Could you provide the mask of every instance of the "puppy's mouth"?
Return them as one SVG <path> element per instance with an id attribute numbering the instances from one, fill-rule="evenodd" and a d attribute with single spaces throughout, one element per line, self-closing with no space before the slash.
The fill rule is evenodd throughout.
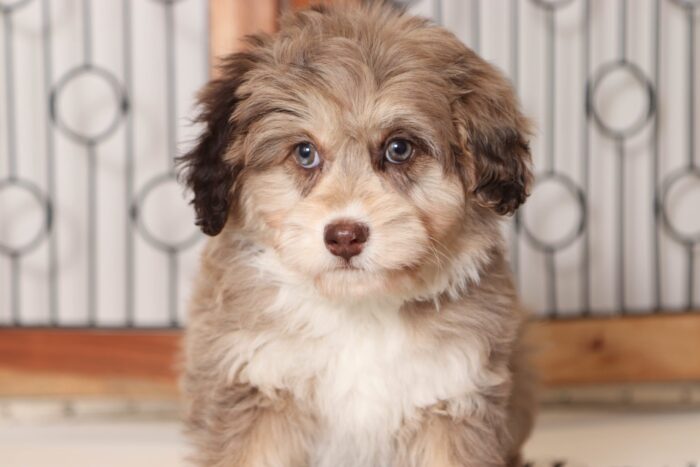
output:
<path id="1" fill-rule="evenodd" d="M 329 272 L 336 272 L 341 271 L 345 272 L 350 271 L 358 271 L 356 272 L 366 271 L 365 269 L 357 265 L 353 264 L 349 261 L 341 261 L 336 265 L 330 268 Z"/>
<path id="2" fill-rule="evenodd" d="M 356 261 L 339 260 L 328 265 L 326 268 L 317 272 L 316 278 L 321 280 L 325 279 L 330 280 L 346 280 L 344 279 L 361 280 L 364 278 L 376 277 L 382 275 L 383 270 L 377 270 L 373 268 L 369 268 L 361 262 Z"/>
<path id="3" fill-rule="evenodd" d="M 331 298 L 353 299 L 365 297 L 369 294 L 377 293 L 381 288 L 383 282 L 383 274 L 373 271 L 368 270 L 358 266 L 347 263 L 345 264 L 340 264 L 316 275 L 314 282 L 317 289 L 325 296 Z"/>

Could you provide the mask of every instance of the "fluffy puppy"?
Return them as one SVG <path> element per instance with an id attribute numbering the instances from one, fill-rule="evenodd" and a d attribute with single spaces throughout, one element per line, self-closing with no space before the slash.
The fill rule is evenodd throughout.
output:
<path id="1" fill-rule="evenodd" d="M 226 57 L 219 76 L 201 92 L 203 135 L 183 160 L 185 181 L 193 191 L 198 225 L 211 237 L 205 249 L 192 301 L 186 339 L 186 369 L 183 380 L 189 431 L 196 448 L 195 464 L 210 467 L 494 467 L 519 465 L 519 452 L 532 424 L 532 395 L 519 341 L 522 317 L 505 257 L 498 219 L 515 211 L 526 198 L 531 179 L 527 124 L 506 78 L 447 31 L 389 6 L 376 3 L 370 6 L 320 7 L 284 16 L 278 34 L 252 36 L 247 51 Z"/>

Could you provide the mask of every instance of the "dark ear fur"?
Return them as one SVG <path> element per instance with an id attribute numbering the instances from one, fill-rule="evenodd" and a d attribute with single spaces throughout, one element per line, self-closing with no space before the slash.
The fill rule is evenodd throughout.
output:
<path id="1" fill-rule="evenodd" d="M 472 136 L 469 144 L 475 159 L 477 178 L 474 193 L 479 203 L 485 206 L 493 208 L 499 215 L 513 214 L 526 199 L 529 193 L 532 177 L 530 166 L 530 155 L 529 146 L 520 130 L 513 127 L 491 128 L 485 133 L 477 133 Z"/>
<path id="2" fill-rule="evenodd" d="M 532 180 L 531 161 L 528 139 L 530 132 L 530 123 L 522 113 L 509 81 L 494 68 L 468 49 L 460 61 L 459 69 L 452 78 L 459 86 L 461 95 L 455 108 L 455 115 L 463 147 L 473 159 L 464 165 L 466 171 L 465 178 L 478 203 L 489 208 L 502 215 L 513 214 L 528 196 Z"/>
<path id="3" fill-rule="evenodd" d="M 223 228 L 227 220 L 232 200 L 232 190 L 236 178 L 242 169 L 242 161 L 226 161 L 225 156 L 237 130 L 230 119 L 239 100 L 235 91 L 245 79 L 246 73 L 254 68 L 256 60 L 251 53 L 235 53 L 226 58 L 220 68 L 220 77 L 209 82 L 198 96 L 202 109 L 197 121 L 203 122 L 206 126 L 193 149 L 180 158 L 181 174 L 186 184 L 194 193 L 193 205 L 196 212 L 196 223 L 205 234 L 213 236 L 218 234 Z"/>

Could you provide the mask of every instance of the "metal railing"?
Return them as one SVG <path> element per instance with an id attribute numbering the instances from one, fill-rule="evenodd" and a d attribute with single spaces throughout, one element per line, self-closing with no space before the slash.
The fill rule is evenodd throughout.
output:
<path id="1" fill-rule="evenodd" d="M 187 21 L 200 21 L 178 13 L 187 3 L 207 18 L 204 1 L 121 0 L 115 28 L 96 27 L 96 9 L 105 7 L 93 1 L 14 0 L 0 3 L 2 50 L 0 161 L 0 205 L 4 218 L 0 218 L 0 310 L 0 326 L 137 327 L 179 327 L 183 321 L 183 287 L 193 269 L 196 246 L 201 236 L 193 230 L 175 239 L 152 227 L 144 206 L 166 186 L 174 183 L 173 162 L 191 109 L 184 108 L 182 94 L 191 97 L 207 76 L 207 34 L 192 35 Z M 533 197 L 546 184 L 569 198 L 568 213 L 576 213 L 562 232 L 543 236 L 538 222 L 531 219 L 536 208 L 525 207 L 512 221 L 512 262 L 526 300 L 550 318 L 692 310 L 700 307 L 700 287 L 697 273 L 700 232 L 680 225 L 672 204 L 687 195 L 687 190 L 676 196 L 679 186 L 700 181 L 700 168 L 695 134 L 697 46 L 695 30 L 700 10 L 700 2 L 691 0 L 606 1 L 580 0 L 503 0 L 491 1 L 408 1 L 416 12 L 431 15 L 487 57 L 496 47 L 505 51 L 499 60 L 540 125 L 534 149 L 538 175 Z M 137 141 L 143 107 L 137 81 L 144 78 L 145 55 L 164 71 L 153 89 L 162 94 L 153 135 L 163 156 L 144 174 L 140 168 L 145 146 Z M 110 100 L 111 115 L 98 126 L 77 124 L 63 110 L 77 83 L 87 77 L 100 83 Z M 638 88 L 642 102 L 638 115 L 623 126 L 612 123 L 600 101 L 614 74 L 626 74 L 626 85 Z M 65 53 L 65 42 L 55 43 L 56 34 L 78 30 L 81 56 L 59 71 L 56 58 Z M 135 8 L 148 8 L 158 26 L 160 46 L 135 33 Z M 672 86 L 686 108 L 667 124 L 662 118 L 668 110 L 662 90 Z M 34 33 L 35 63 L 19 68 L 18 40 Z M 13 225 L 26 208 L 40 213 L 29 231 L 13 234 Z M 61 187 L 79 182 L 84 186 L 81 207 L 62 199 Z M 43 124 L 24 130 L 17 112 L 33 105 Z M 77 274 L 62 245 L 72 235 L 80 236 L 71 253 L 84 259 Z M 683 140 L 683 161 L 670 161 L 667 156 L 668 139 Z M 663 34 L 680 20 L 684 41 L 671 43 Z M 598 229 L 604 228 L 611 242 L 606 254 L 596 250 Z M 197 63 L 198 75 L 181 86 L 183 64 Z M 59 167 L 80 153 L 81 173 L 67 173 Z M 600 172 L 600 147 L 611 153 L 611 174 Z M 597 186 L 608 185 L 604 203 L 612 223 L 602 218 Z M 558 91 L 571 78 L 571 67 L 577 68 L 576 93 Z M 642 265 L 635 263 L 637 230 L 645 245 Z M 609 287 L 608 300 L 596 304 L 602 275 Z M 672 81 L 665 61 L 668 54 L 680 57 Z M 103 173 L 116 160 L 119 168 L 107 183 Z M 629 172 L 632 163 L 645 166 L 643 178 Z M 106 214 L 120 218 L 118 227 L 103 225 Z M 105 42 L 117 44 L 117 56 L 104 54 Z M 71 209 L 80 210 L 83 221 L 72 224 Z M 104 198 L 109 198 L 113 211 L 104 213 Z M 116 243 L 104 233 L 120 230 Z M 71 289 L 61 279 L 71 271 Z M 28 145 L 39 152 L 30 156 L 22 148 Z M 543 83 L 544 92 L 534 92 L 533 84 Z M 66 25 L 66 15 L 76 17 L 73 26 Z M 100 311 L 105 307 L 112 309 L 107 320 Z M 638 276 L 640 269 L 649 270 L 642 281 Z M 636 189 L 644 178 L 648 190 Z M 162 261 L 155 274 L 151 263 Z M 106 291 L 118 301 L 103 298 Z M 179 39 L 180 28 L 189 42 Z M 82 112 L 91 119 L 89 105 Z M 666 266 L 668 255 L 676 261 Z M 675 137 L 679 127 L 685 135 Z"/>

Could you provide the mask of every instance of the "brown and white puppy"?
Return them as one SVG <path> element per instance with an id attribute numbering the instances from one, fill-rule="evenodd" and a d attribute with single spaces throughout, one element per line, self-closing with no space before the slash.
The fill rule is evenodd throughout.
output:
<path id="1" fill-rule="evenodd" d="M 519 451 L 532 426 L 532 393 L 519 342 L 522 317 L 505 257 L 498 219 L 516 210 L 526 198 L 531 179 L 528 135 L 530 128 L 506 79 L 446 30 L 385 5 L 322 7 L 284 16 L 278 34 L 251 36 L 248 51 L 227 57 L 219 75 L 200 95 L 206 129 L 193 150 L 183 158 L 185 180 L 193 191 L 198 223 L 209 236 L 192 302 L 187 338 L 184 384 L 189 431 L 196 445 L 195 464 L 210 467 L 486 467 L 519 465 Z"/>

